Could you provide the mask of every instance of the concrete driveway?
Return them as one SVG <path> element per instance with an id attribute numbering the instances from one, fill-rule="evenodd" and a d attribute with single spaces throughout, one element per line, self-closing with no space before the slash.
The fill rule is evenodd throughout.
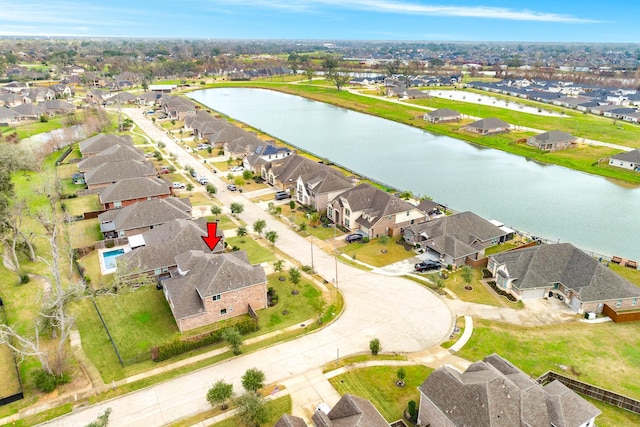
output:
<path id="1" fill-rule="evenodd" d="M 211 408 L 205 399 L 206 391 L 216 381 L 221 379 L 234 384 L 235 393 L 241 392 L 240 378 L 248 368 L 256 367 L 265 372 L 268 383 L 281 382 L 341 357 L 355 353 L 368 351 L 368 342 L 375 337 L 380 340 L 383 352 L 418 352 L 439 344 L 449 336 L 455 319 L 449 307 L 435 294 L 414 282 L 397 277 L 379 275 L 337 263 L 336 259 L 294 232 L 262 209 L 247 200 L 243 194 L 227 191 L 225 183 L 203 164 L 188 154 L 165 133 L 157 128 L 143 116 L 141 109 L 123 109 L 152 139 L 165 143 L 169 152 L 174 154 L 178 165 L 194 167 L 199 175 L 205 175 L 219 190 L 216 196 L 227 206 L 233 202 L 240 202 L 246 207 L 240 216 L 249 226 L 259 219 L 267 221 L 266 231 L 273 230 L 279 235 L 275 245 L 284 252 L 304 265 L 313 265 L 317 273 L 328 281 L 337 280 L 337 285 L 345 299 L 345 312 L 332 324 L 314 333 L 249 354 L 243 355 L 151 387 L 79 410 L 44 425 L 71 426 L 85 425 L 94 420 L 106 408 L 112 408 L 110 423 L 118 426 L 163 425 Z"/>

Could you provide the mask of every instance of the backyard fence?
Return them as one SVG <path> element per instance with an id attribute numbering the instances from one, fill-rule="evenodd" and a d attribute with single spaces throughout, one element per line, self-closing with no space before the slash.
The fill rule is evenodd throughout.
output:
<path id="1" fill-rule="evenodd" d="M 116 354 L 119 361 L 123 367 L 125 366 L 125 362 L 124 362 L 114 341 L 112 337 L 104 319 L 96 303 L 94 298 L 92 296 L 91 300 L 100 319 L 106 332 L 111 343 L 114 349 Z"/>
<path id="2" fill-rule="evenodd" d="M 567 387 L 575 392 L 589 397 L 618 407 L 640 415 L 640 401 L 628 397 L 623 395 L 582 382 L 565 376 L 552 371 L 548 371 L 537 379 L 537 382 L 542 385 L 548 384 L 554 380 L 558 380 Z"/>
<path id="3" fill-rule="evenodd" d="M 640 308 L 633 311 L 622 311 L 618 312 L 612 307 L 608 304 L 605 304 L 602 313 L 610 318 L 613 322 L 618 323 L 640 321 Z"/>
<path id="4" fill-rule="evenodd" d="M 16 374 L 18 392 L 11 395 L 0 397 L 0 406 L 6 405 L 13 402 L 23 399 L 24 397 L 22 384 L 16 356 L 13 350 L 9 350 L 11 353 L 14 367 Z M 0 302 L 0 313 L 2 313 L 0 317 L 3 323 L 6 323 L 6 315 L 4 305 Z M 6 383 L 3 388 L 7 388 L 10 386 Z M 3 381 L 6 381 L 7 379 L 3 377 Z"/>

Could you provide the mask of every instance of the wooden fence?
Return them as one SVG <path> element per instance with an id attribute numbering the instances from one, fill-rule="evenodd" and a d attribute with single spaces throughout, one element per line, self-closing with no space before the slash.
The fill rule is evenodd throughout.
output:
<path id="1" fill-rule="evenodd" d="M 575 392 L 589 397 L 618 407 L 640 415 L 640 401 L 628 397 L 623 395 L 582 382 L 565 376 L 552 371 L 548 371 L 537 379 L 537 382 L 542 385 L 548 384 L 554 380 L 558 380 L 567 387 Z"/>
<path id="2" fill-rule="evenodd" d="M 618 323 L 631 322 L 636 321 L 640 321 L 640 308 L 633 311 L 623 311 L 617 312 L 614 308 L 607 304 L 605 304 L 602 313 L 607 316 L 611 318 L 613 322 Z"/>

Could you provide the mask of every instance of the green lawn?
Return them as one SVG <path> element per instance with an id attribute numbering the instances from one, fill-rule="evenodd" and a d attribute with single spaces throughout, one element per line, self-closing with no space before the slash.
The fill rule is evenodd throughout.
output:
<path id="1" fill-rule="evenodd" d="M 474 319 L 474 330 L 471 339 L 457 354 L 462 357 L 472 361 L 477 361 L 495 352 L 510 361 L 524 372 L 536 377 L 549 370 L 553 370 L 589 383 L 638 399 L 640 398 L 640 382 L 636 380 L 640 374 L 640 322 L 615 324 L 614 323 L 586 324 L 579 322 L 548 326 L 524 327 L 478 319 Z M 570 369 L 566 372 L 561 371 L 558 365 L 564 365 Z"/>
<path id="2" fill-rule="evenodd" d="M 180 335 L 178 329 L 163 292 L 151 286 L 146 286 L 132 292 L 116 295 L 107 295 L 95 297 L 96 303 L 123 358 L 129 358 L 141 353 L 145 353 L 155 346 L 172 341 Z"/>
<path id="3" fill-rule="evenodd" d="M 280 275 L 276 273 L 269 276 L 269 281 L 268 286 L 274 288 L 279 299 L 278 303 L 274 306 L 258 311 L 259 322 L 260 326 L 260 334 L 283 328 L 303 322 L 316 316 L 316 314 L 312 308 L 315 301 L 323 297 L 321 293 L 317 288 L 307 281 L 303 280 L 297 285 L 299 293 L 296 296 L 291 294 L 295 287 L 288 280 L 282 281 L 279 280 Z M 282 275 L 287 277 L 287 271 L 284 271 Z M 286 314 L 282 313 L 285 311 L 289 312 Z"/>
<path id="4" fill-rule="evenodd" d="M 79 264 L 84 270 L 84 275 L 90 287 L 95 290 L 111 287 L 114 275 L 112 274 L 102 275 L 99 260 L 99 254 L 97 250 L 95 250 L 78 260 Z"/>
<path id="5" fill-rule="evenodd" d="M 380 366 L 355 369 L 330 379 L 331 383 L 340 395 L 350 393 L 369 400 L 378 410 L 389 423 L 402 418 L 404 411 L 407 407 L 409 400 L 413 400 L 419 405 L 419 393 L 417 389 L 433 370 L 424 366 L 416 365 L 403 367 L 406 373 L 405 380 L 406 384 L 403 388 L 396 385 L 398 367 L 392 366 Z"/>
<path id="6" fill-rule="evenodd" d="M 266 402 L 266 406 L 269 414 L 268 421 L 263 425 L 268 426 L 273 426 L 283 414 L 291 413 L 292 404 L 290 395 L 286 395 L 273 400 L 271 400 Z M 212 425 L 215 427 L 237 427 L 241 424 L 237 417 L 235 416 L 214 424 Z"/>
<path id="7" fill-rule="evenodd" d="M 480 282 L 482 275 L 479 269 L 473 269 L 473 279 L 469 285 L 474 289 L 470 291 L 463 288 L 468 284 L 462 279 L 462 271 L 460 270 L 452 274 L 449 272 L 449 278 L 445 280 L 445 287 L 454 292 L 461 300 L 481 304 L 503 307 L 517 308 L 516 304 L 507 304 L 506 300 L 499 296 Z"/>
<path id="8" fill-rule="evenodd" d="M 241 250 L 245 250 L 248 255 L 250 263 L 255 264 L 259 264 L 265 262 L 270 262 L 275 261 L 275 254 L 267 248 L 262 246 L 249 236 L 244 237 L 231 237 L 225 240 L 230 247 L 236 246 Z M 270 244 L 263 237 L 263 241 L 268 245 Z"/>
<path id="9" fill-rule="evenodd" d="M 67 212 L 72 216 L 78 216 L 82 215 L 86 212 L 91 212 L 103 210 L 103 206 L 100 204 L 99 199 L 97 194 L 92 194 L 75 198 L 67 199 L 63 201 L 65 205 Z"/>
<path id="10" fill-rule="evenodd" d="M 340 251 L 357 260 L 376 267 L 380 267 L 416 256 L 414 252 L 405 250 L 404 246 L 396 243 L 400 237 L 393 238 L 385 245 L 380 244 L 376 238 L 366 243 L 354 242 L 341 247 Z"/>
<path id="11" fill-rule="evenodd" d="M 639 426 L 640 424 L 640 415 L 631 412 L 603 402 L 585 396 L 581 396 L 602 411 L 602 414 L 596 418 L 596 425 L 600 427 Z"/>
<path id="12" fill-rule="evenodd" d="M 72 247 L 77 248 L 92 246 L 96 241 L 103 240 L 103 236 L 100 230 L 100 226 L 97 218 L 77 221 L 69 223 L 68 228 L 71 241 Z"/>

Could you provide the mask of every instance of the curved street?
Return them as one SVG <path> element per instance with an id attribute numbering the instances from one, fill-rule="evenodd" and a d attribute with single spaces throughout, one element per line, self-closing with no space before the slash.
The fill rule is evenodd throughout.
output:
<path id="1" fill-rule="evenodd" d="M 240 378 L 248 368 L 256 367 L 266 373 L 266 383 L 277 383 L 323 365 L 337 358 L 356 353 L 369 351 L 368 344 L 371 339 L 379 338 L 383 352 L 418 352 L 431 348 L 446 339 L 452 331 L 455 317 L 444 301 L 423 286 L 402 278 L 385 276 L 354 268 L 342 263 L 293 231 L 239 193 L 227 191 L 225 183 L 166 134 L 145 118 L 141 109 L 125 109 L 126 113 L 133 119 L 137 126 L 154 140 L 165 144 L 167 152 L 172 153 L 179 167 L 191 166 L 201 175 L 206 175 L 218 189 L 216 196 L 228 207 L 233 201 L 244 204 L 244 212 L 239 216 L 250 226 L 258 219 L 264 219 L 267 224 L 266 230 L 275 230 L 278 235 L 276 247 L 304 265 L 313 265 L 316 272 L 330 283 L 337 277 L 337 284 L 344 297 L 345 310 L 337 320 L 319 331 L 250 354 L 242 355 L 159 384 L 92 406 L 80 409 L 45 424 L 53 426 L 76 426 L 88 424 L 107 408 L 111 408 L 110 424 L 121 426 L 154 425 L 166 424 L 211 408 L 205 397 L 212 383 L 221 379 L 233 383 L 235 392 L 241 391 Z"/>

